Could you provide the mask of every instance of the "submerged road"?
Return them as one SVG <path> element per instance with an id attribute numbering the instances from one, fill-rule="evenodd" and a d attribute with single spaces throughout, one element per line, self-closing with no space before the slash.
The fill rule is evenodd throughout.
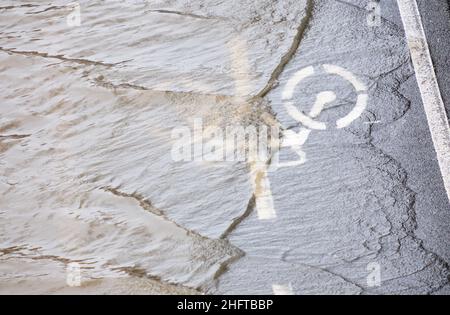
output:
<path id="1" fill-rule="evenodd" d="M 301 294 L 450 294 L 450 205 L 445 185 L 447 179 L 445 142 L 435 135 L 434 99 L 425 93 L 426 72 L 415 59 L 423 57 L 409 39 L 415 23 L 406 24 L 400 0 L 359 0 L 205 1 L 105 1 L 52 1 L 48 3 L 29 1 L 6 1 L 0 7 L 0 81 L 2 86 L 0 116 L 0 293 Z M 222 131 L 233 125 L 275 128 L 281 137 L 280 147 L 263 161 L 205 160 L 205 147 L 199 149 L 197 135 L 212 125 Z M 443 104 L 450 114 L 449 45 L 449 10 L 447 1 L 417 1 Z M 227 144 L 218 142 L 212 147 L 227 150 Z M 184 142 L 174 141 L 184 132 Z"/>

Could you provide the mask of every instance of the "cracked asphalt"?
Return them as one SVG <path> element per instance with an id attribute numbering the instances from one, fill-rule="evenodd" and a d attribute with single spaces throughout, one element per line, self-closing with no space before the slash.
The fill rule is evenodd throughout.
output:
<path id="1" fill-rule="evenodd" d="M 339 0 L 217 1 L 160 1 L 79 1 L 80 25 L 70 25 L 68 18 L 74 15 L 73 1 L 2 1 L 0 7 L 0 80 L 2 88 L 0 114 L 0 293 L 213 294 L 450 294 L 450 206 L 443 182 L 396 1 Z M 262 163 L 243 161 L 212 162 L 200 160 L 179 161 L 173 159 L 174 130 L 193 127 L 200 118 L 205 126 L 269 126 L 280 131 L 282 146 Z M 448 105 L 448 4 L 441 1 L 418 1 L 444 101 Z M 342 128 L 333 127 L 361 101 L 361 93 L 368 97 L 363 109 Z M 297 111 L 309 116 L 310 120 L 297 119 L 286 105 L 287 91 L 296 79 L 290 100 Z M 69 264 L 77 266 L 81 279 L 80 285 L 70 286 L 67 281 Z M 324 122 L 328 128 L 313 131 L 306 127 L 309 120 Z M 301 158 L 301 162 L 287 167 L 274 167 Z M 380 9 L 374 21 L 369 3 Z M 317 96 L 324 92 L 334 97 L 324 100 Z"/>

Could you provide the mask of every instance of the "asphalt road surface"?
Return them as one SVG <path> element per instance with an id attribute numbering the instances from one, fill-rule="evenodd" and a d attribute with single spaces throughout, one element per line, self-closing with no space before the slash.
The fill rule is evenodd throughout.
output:
<path id="1" fill-rule="evenodd" d="M 0 293 L 297 294 L 450 294 L 450 205 L 437 152 L 423 95 L 419 86 L 402 18 L 396 1 L 339 0 L 221 1 L 132 1 L 2 1 L 0 8 L 0 246 Z M 444 105 L 450 115 L 449 41 L 450 13 L 447 0 L 417 1 Z M 265 126 L 270 129 L 270 140 L 281 140 L 266 158 L 237 160 L 205 157 L 205 149 L 227 153 L 229 142 L 220 140 L 229 126 L 256 127 L 259 142 Z M 244 153 L 250 152 L 252 137 L 244 137 Z"/>

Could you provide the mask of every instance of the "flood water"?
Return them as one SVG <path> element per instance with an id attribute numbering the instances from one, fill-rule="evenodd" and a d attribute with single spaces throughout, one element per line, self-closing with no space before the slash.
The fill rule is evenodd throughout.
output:
<path id="1" fill-rule="evenodd" d="M 433 293 L 448 289 L 447 247 L 437 242 L 424 243 L 415 235 L 421 216 L 416 210 L 427 205 L 408 184 L 408 172 L 418 168 L 414 163 L 403 166 L 407 153 L 390 149 L 394 140 L 415 124 L 423 124 L 414 76 L 402 29 L 394 17 L 376 28 L 368 27 L 364 1 L 293 1 L 145 0 L 123 1 L 1 1 L 0 10 L 0 293 L 193 293 L 273 293 L 278 286 L 294 293 Z M 317 69 L 323 64 L 335 64 L 352 72 L 365 88 L 369 100 L 364 112 L 347 128 L 312 132 L 303 145 L 307 160 L 295 167 L 268 171 L 271 161 L 205 161 L 192 153 L 192 160 L 182 162 L 173 158 L 174 129 L 192 130 L 199 119 L 204 127 L 253 126 L 299 131 L 301 127 L 285 112 L 282 89 L 296 72 L 311 65 Z M 320 117 L 330 123 L 345 114 L 358 97 L 348 83 L 321 72 L 295 92 L 294 97 L 304 113 L 320 91 L 333 90 L 337 96 Z M 381 266 L 385 285 L 375 286 L 365 283 L 370 266 Z M 67 285 L 68 265 L 80 267 L 81 286 Z M 296 159 L 295 153 L 281 149 L 280 159 Z M 429 159 L 430 178 L 436 178 L 434 160 Z M 423 141 L 423 147 L 432 146 L 428 134 Z M 412 135 L 402 142 L 418 143 Z M 418 179 L 417 188 L 426 185 Z"/>

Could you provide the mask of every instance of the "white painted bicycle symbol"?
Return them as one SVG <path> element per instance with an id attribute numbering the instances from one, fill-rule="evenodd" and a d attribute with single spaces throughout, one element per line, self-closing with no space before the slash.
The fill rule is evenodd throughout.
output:
<path id="1" fill-rule="evenodd" d="M 309 66 L 296 72 L 287 83 L 282 94 L 282 98 L 286 111 L 291 117 L 302 125 L 299 131 L 285 130 L 283 133 L 283 140 L 279 148 L 289 147 L 299 156 L 299 160 L 281 163 L 274 163 L 272 168 L 296 166 L 305 163 L 306 157 L 302 148 L 309 136 L 312 130 L 327 130 L 330 126 L 323 122 L 316 119 L 324 109 L 326 105 L 336 100 L 336 94 L 332 91 L 324 91 L 317 94 L 315 102 L 307 115 L 300 111 L 294 104 L 293 98 L 296 87 L 304 80 L 309 77 L 314 75 L 315 71 L 313 66 Z M 368 100 L 367 87 L 359 79 L 346 69 L 335 65 L 324 64 L 322 67 L 327 74 L 340 76 L 351 84 L 357 93 L 357 98 L 356 103 L 352 110 L 346 115 L 336 121 L 334 128 L 340 129 L 348 126 L 355 120 L 360 117 L 366 108 Z M 279 161 L 278 153 L 274 161 Z"/>

